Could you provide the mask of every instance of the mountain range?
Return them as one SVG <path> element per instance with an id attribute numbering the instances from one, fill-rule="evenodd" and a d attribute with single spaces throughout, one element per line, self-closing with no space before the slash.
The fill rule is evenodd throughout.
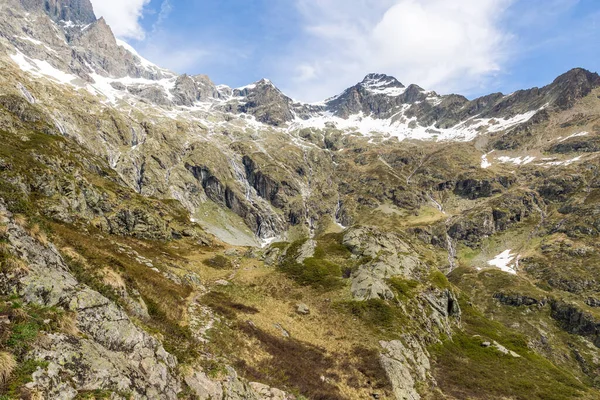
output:
<path id="1" fill-rule="evenodd" d="M 471 99 L 456 94 L 442 95 L 384 74 L 370 73 L 355 85 L 320 103 L 305 103 L 291 99 L 266 78 L 238 89 L 214 84 L 207 75 L 180 75 L 145 60 L 128 44 L 116 38 L 104 18 L 96 19 L 90 0 L 3 0 L 0 4 L 0 318 L 0 398 L 61 399 L 370 399 L 594 399 L 600 397 L 600 275 L 597 238 L 600 234 L 600 75 L 580 68 L 571 69 L 544 87 Z"/>

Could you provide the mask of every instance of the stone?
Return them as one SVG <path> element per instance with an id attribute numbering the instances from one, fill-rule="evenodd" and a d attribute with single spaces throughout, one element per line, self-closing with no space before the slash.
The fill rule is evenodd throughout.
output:
<path id="1" fill-rule="evenodd" d="M 290 338 L 290 333 L 285 329 L 278 323 L 274 324 L 273 323 L 273 327 L 277 329 L 281 334 L 282 336 L 286 338 Z"/>
<path id="2" fill-rule="evenodd" d="M 417 391 L 416 386 L 418 382 L 424 382 L 431 377 L 429 373 L 430 367 L 429 356 L 427 352 L 413 336 L 404 335 L 402 340 L 395 340 L 388 342 L 379 342 L 385 351 L 380 356 L 381 363 L 390 381 L 396 399 L 409 400 L 419 400 L 422 398 Z"/>
<path id="3" fill-rule="evenodd" d="M 261 383 L 255 382 L 250 382 L 249 385 L 256 394 L 260 400 L 291 400 L 296 398 L 290 395 L 283 391 L 276 388 L 269 387 L 269 386 Z"/>
<path id="4" fill-rule="evenodd" d="M 220 383 L 210 379 L 204 372 L 198 371 L 193 371 L 184 375 L 184 380 L 188 387 L 192 390 L 199 400 L 203 400 L 222 399 L 224 395 L 222 386 Z"/>
<path id="5" fill-rule="evenodd" d="M 301 315 L 308 315 L 310 314 L 310 310 L 308 306 L 307 305 L 303 303 L 300 303 L 296 305 L 296 312 Z"/>
<path id="6" fill-rule="evenodd" d="M 508 349 L 502 345 L 495 341 L 493 341 L 493 346 L 499 351 L 503 354 L 512 356 L 512 357 L 516 358 L 520 358 L 521 356 L 515 352 L 511 350 Z"/>
<path id="7" fill-rule="evenodd" d="M 310 258 L 314 256 L 315 250 L 317 246 L 317 244 L 315 240 L 309 239 L 300 247 L 298 251 L 298 255 L 296 258 L 296 262 L 300 264 L 301 264 L 308 258 Z"/>

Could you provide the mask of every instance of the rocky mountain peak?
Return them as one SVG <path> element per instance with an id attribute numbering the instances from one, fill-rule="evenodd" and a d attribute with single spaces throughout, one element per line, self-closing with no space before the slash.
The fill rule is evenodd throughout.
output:
<path id="1" fill-rule="evenodd" d="M 97 20 L 90 0 L 20 0 L 23 7 L 29 11 L 44 11 L 55 21 L 69 21 L 75 24 L 82 24 L 84 25 L 92 23 Z"/>
<path id="2" fill-rule="evenodd" d="M 407 88 L 395 78 L 384 74 L 370 73 L 361 82 L 346 90 L 340 95 L 332 98 L 327 101 L 327 108 L 337 116 L 343 118 L 347 118 L 351 115 L 361 113 L 365 115 L 374 115 L 378 118 L 387 116 L 395 107 L 407 102 L 412 102 L 416 99 L 421 100 L 423 89 L 415 85 L 411 85 Z M 410 93 L 406 100 L 404 94 L 410 88 Z"/>
<path id="3" fill-rule="evenodd" d="M 561 109 L 566 109 L 571 107 L 577 99 L 584 97 L 588 94 L 595 88 L 600 87 L 600 75 L 581 68 L 575 68 L 561 75 L 554 80 L 552 84 L 547 87 L 549 91 L 555 98 L 555 105 Z"/>
<path id="4" fill-rule="evenodd" d="M 378 90 L 389 88 L 404 88 L 405 86 L 395 78 L 384 74 L 375 73 L 371 73 L 366 76 L 360 84 L 364 87 L 370 89 L 380 89 Z"/>
<path id="5" fill-rule="evenodd" d="M 277 126 L 281 125 L 286 122 L 291 121 L 294 117 L 291 110 L 292 100 L 281 92 L 269 79 L 262 79 L 252 84 L 239 88 L 233 90 L 233 96 L 241 98 L 237 110 L 238 112 L 247 113 L 255 116 L 258 121 L 272 125 Z"/>

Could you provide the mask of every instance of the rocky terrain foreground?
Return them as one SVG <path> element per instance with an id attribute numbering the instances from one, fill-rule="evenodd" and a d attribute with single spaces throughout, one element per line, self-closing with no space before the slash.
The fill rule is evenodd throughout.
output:
<path id="1" fill-rule="evenodd" d="M 547 86 L 470 100 L 460 95 L 441 95 L 382 74 L 371 74 L 342 93 L 315 105 L 293 101 L 266 79 L 238 89 L 213 84 L 207 76 L 178 75 L 152 64 L 114 36 L 104 20 L 96 18 L 89 0 L 2 0 L 0 8 L 0 399 L 293 399 L 600 399 L 600 75 L 580 69 L 569 70 Z"/>

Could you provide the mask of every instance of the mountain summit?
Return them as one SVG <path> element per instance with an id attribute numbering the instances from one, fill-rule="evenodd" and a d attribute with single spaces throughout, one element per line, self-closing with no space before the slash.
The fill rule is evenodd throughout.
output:
<path id="1" fill-rule="evenodd" d="M 28 11 L 41 11 L 45 12 L 56 22 L 64 21 L 65 22 L 70 22 L 74 24 L 87 25 L 96 21 L 96 17 L 94 13 L 93 6 L 89 0 L 20 0 L 21 3 L 24 9 Z"/>

